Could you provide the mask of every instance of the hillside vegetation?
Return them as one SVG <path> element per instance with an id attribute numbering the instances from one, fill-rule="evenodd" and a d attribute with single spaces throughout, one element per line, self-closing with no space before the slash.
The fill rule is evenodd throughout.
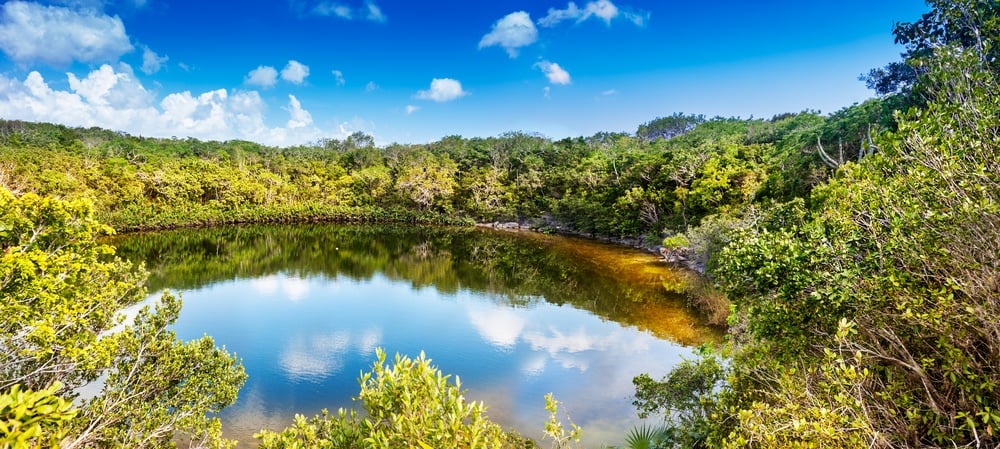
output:
<path id="1" fill-rule="evenodd" d="M 675 113 L 640 125 L 636 133 L 558 140 L 517 132 L 493 138 L 447 137 L 431 144 L 377 146 L 363 134 L 291 148 L 274 148 L 241 141 L 219 142 L 134 137 L 110 131 L 8 121 L 0 121 L 0 282 L 2 326 L 0 336 L 0 402 L 1 447 L 163 447 L 185 438 L 207 447 L 224 447 L 217 421 L 208 414 L 232 402 L 245 375 L 232 356 L 214 347 L 210 338 L 182 344 L 167 329 L 181 306 L 169 296 L 125 327 L 115 313 L 142 298 L 145 275 L 96 239 L 115 230 L 132 230 L 218 223 L 322 220 L 448 223 L 516 221 L 540 228 L 661 243 L 702 269 L 729 299 L 708 306 L 729 319 L 728 343 L 703 350 L 660 381 L 638 375 L 635 403 L 641 415 L 662 414 L 664 427 L 635 429 L 627 436 L 630 446 L 703 448 L 922 447 L 1000 447 L 1000 64 L 997 60 L 1000 6 L 993 0 L 930 0 L 931 12 L 913 22 L 896 25 L 896 40 L 907 48 L 903 60 L 868 73 L 865 80 L 882 96 L 825 116 L 809 111 L 759 119 L 713 118 Z M 282 432 L 261 432 L 266 447 L 346 447 L 418 444 L 529 446 L 533 443 L 499 429 L 423 358 L 398 357 L 391 368 L 382 355 L 361 384 L 368 418 L 346 411 L 297 421 Z M 101 394 L 72 404 L 77 388 L 104 376 Z M 566 433 L 554 419 L 549 432 L 559 447 L 569 444 L 577 429 Z M 416 388 L 428 400 L 394 402 L 391 391 Z M 443 412 L 450 420 L 427 420 Z"/>

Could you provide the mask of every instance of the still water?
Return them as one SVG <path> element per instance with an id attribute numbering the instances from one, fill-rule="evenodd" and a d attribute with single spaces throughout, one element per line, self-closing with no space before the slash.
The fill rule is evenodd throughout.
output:
<path id="1" fill-rule="evenodd" d="M 718 331 L 706 326 L 685 308 L 683 299 L 663 289 L 676 275 L 649 254 L 588 241 L 531 234 L 513 234 L 480 229 L 455 229 L 390 226 L 301 225 L 231 227 L 136 234 L 114 240 L 120 256 L 147 264 L 151 298 L 166 290 L 180 293 L 185 303 L 174 330 L 182 340 L 208 335 L 241 358 L 249 376 L 237 403 L 220 414 L 227 437 L 239 439 L 241 447 L 254 447 L 253 434 L 262 428 L 282 429 L 296 412 L 310 416 L 324 408 L 353 407 L 360 373 L 371 369 L 376 348 L 416 356 L 423 350 L 443 372 L 459 377 L 468 399 L 485 401 L 491 419 L 537 439 L 547 417 L 542 396 L 552 391 L 572 420 L 583 427 L 585 447 L 618 444 L 631 425 L 639 422 L 632 404 L 632 377 L 645 371 L 658 378 L 693 350 L 691 346 L 719 339 Z"/>

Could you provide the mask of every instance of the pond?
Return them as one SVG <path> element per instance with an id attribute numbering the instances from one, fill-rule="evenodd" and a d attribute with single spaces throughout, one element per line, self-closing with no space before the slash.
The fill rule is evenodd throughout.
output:
<path id="1" fill-rule="evenodd" d="M 572 420 L 583 427 L 585 447 L 618 444 L 629 427 L 638 422 L 632 402 L 632 376 L 644 372 L 661 377 L 696 345 L 721 338 L 718 330 L 705 325 L 686 308 L 684 299 L 664 289 L 679 276 L 648 253 L 579 239 L 477 229 L 432 228 L 392 225 L 318 225 L 221 227 L 128 235 L 113 240 L 120 256 L 147 264 L 151 298 L 166 290 L 179 292 L 185 303 L 174 329 L 180 338 L 191 339 L 207 334 L 241 358 L 249 376 L 237 403 L 220 414 L 227 437 L 240 439 L 240 447 L 255 447 L 254 433 L 262 428 L 283 429 L 297 412 L 310 416 L 325 408 L 353 407 L 360 373 L 371 369 L 377 347 L 417 357 L 422 350 L 443 372 L 459 377 L 468 399 L 485 401 L 490 419 L 537 439 L 546 420 L 543 395 L 552 391 Z"/>

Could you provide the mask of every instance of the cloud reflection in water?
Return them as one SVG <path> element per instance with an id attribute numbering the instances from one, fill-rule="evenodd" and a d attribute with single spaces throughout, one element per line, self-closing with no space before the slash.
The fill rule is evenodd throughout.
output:
<path id="1" fill-rule="evenodd" d="M 584 310 L 537 301 L 512 307 L 497 303 L 489 296 L 466 290 L 445 294 L 433 288 L 420 288 L 378 275 L 364 281 L 319 277 L 299 278 L 295 274 L 279 273 L 252 279 L 236 280 L 185 293 L 185 308 L 178 323 L 179 335 L 193 338 L 208 332 L 243 358 L 249 372 L 248 395 L 225 414 L 242 427 L 274 425 L 273 412 L 314 414 L 323 408 L 350 405 L 350 398 L 358 393 L 357 374 L 370 370 L 375 347 L 416 356 L 423 349 L 444 372 L 460 377 L 469 399 L 486 401 L 490 418 L 538 439 L 546 417 L 542 396 L 553 391 L 576 423 L 586 427 L 585 447 L 600 447 L 601 442 L 620 443 L 607 439 L 634 423 L 631 376 L 645 371 L 656 377 L 690 350 L 632 327 L 601 318 Z M 238 438 L 253 442 L 245 433 Z"/>

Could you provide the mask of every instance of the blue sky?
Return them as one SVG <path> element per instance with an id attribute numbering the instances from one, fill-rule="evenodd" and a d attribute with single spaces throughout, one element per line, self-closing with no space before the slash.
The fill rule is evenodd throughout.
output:
<path id="1" fill-rule="evenodd" d="M 920 0 L 802 2 L 585 0 L 479 1 L 345 0 L 212 1 L 202 0 L 71 0 L 40 2 L 15 0 L 0 4 L 0 118 L 98 126 L 145 136 L 243 139 L 284 146 L 346 136 L 358 130 L 373 135 L 379 144 L 431 142 L 447 135 L 491 137 L 509 131 L 537 132 L 553 138 L 588 136 L 600 131 L 633 131 L 643 122 L 676 112 L 760 118 L 810 109 L 828 113 L 872 96 L 857 76 L 897 58 L 902 48 L 893 45 L 892 24 L 916 19 L 929 8 Z"/>

